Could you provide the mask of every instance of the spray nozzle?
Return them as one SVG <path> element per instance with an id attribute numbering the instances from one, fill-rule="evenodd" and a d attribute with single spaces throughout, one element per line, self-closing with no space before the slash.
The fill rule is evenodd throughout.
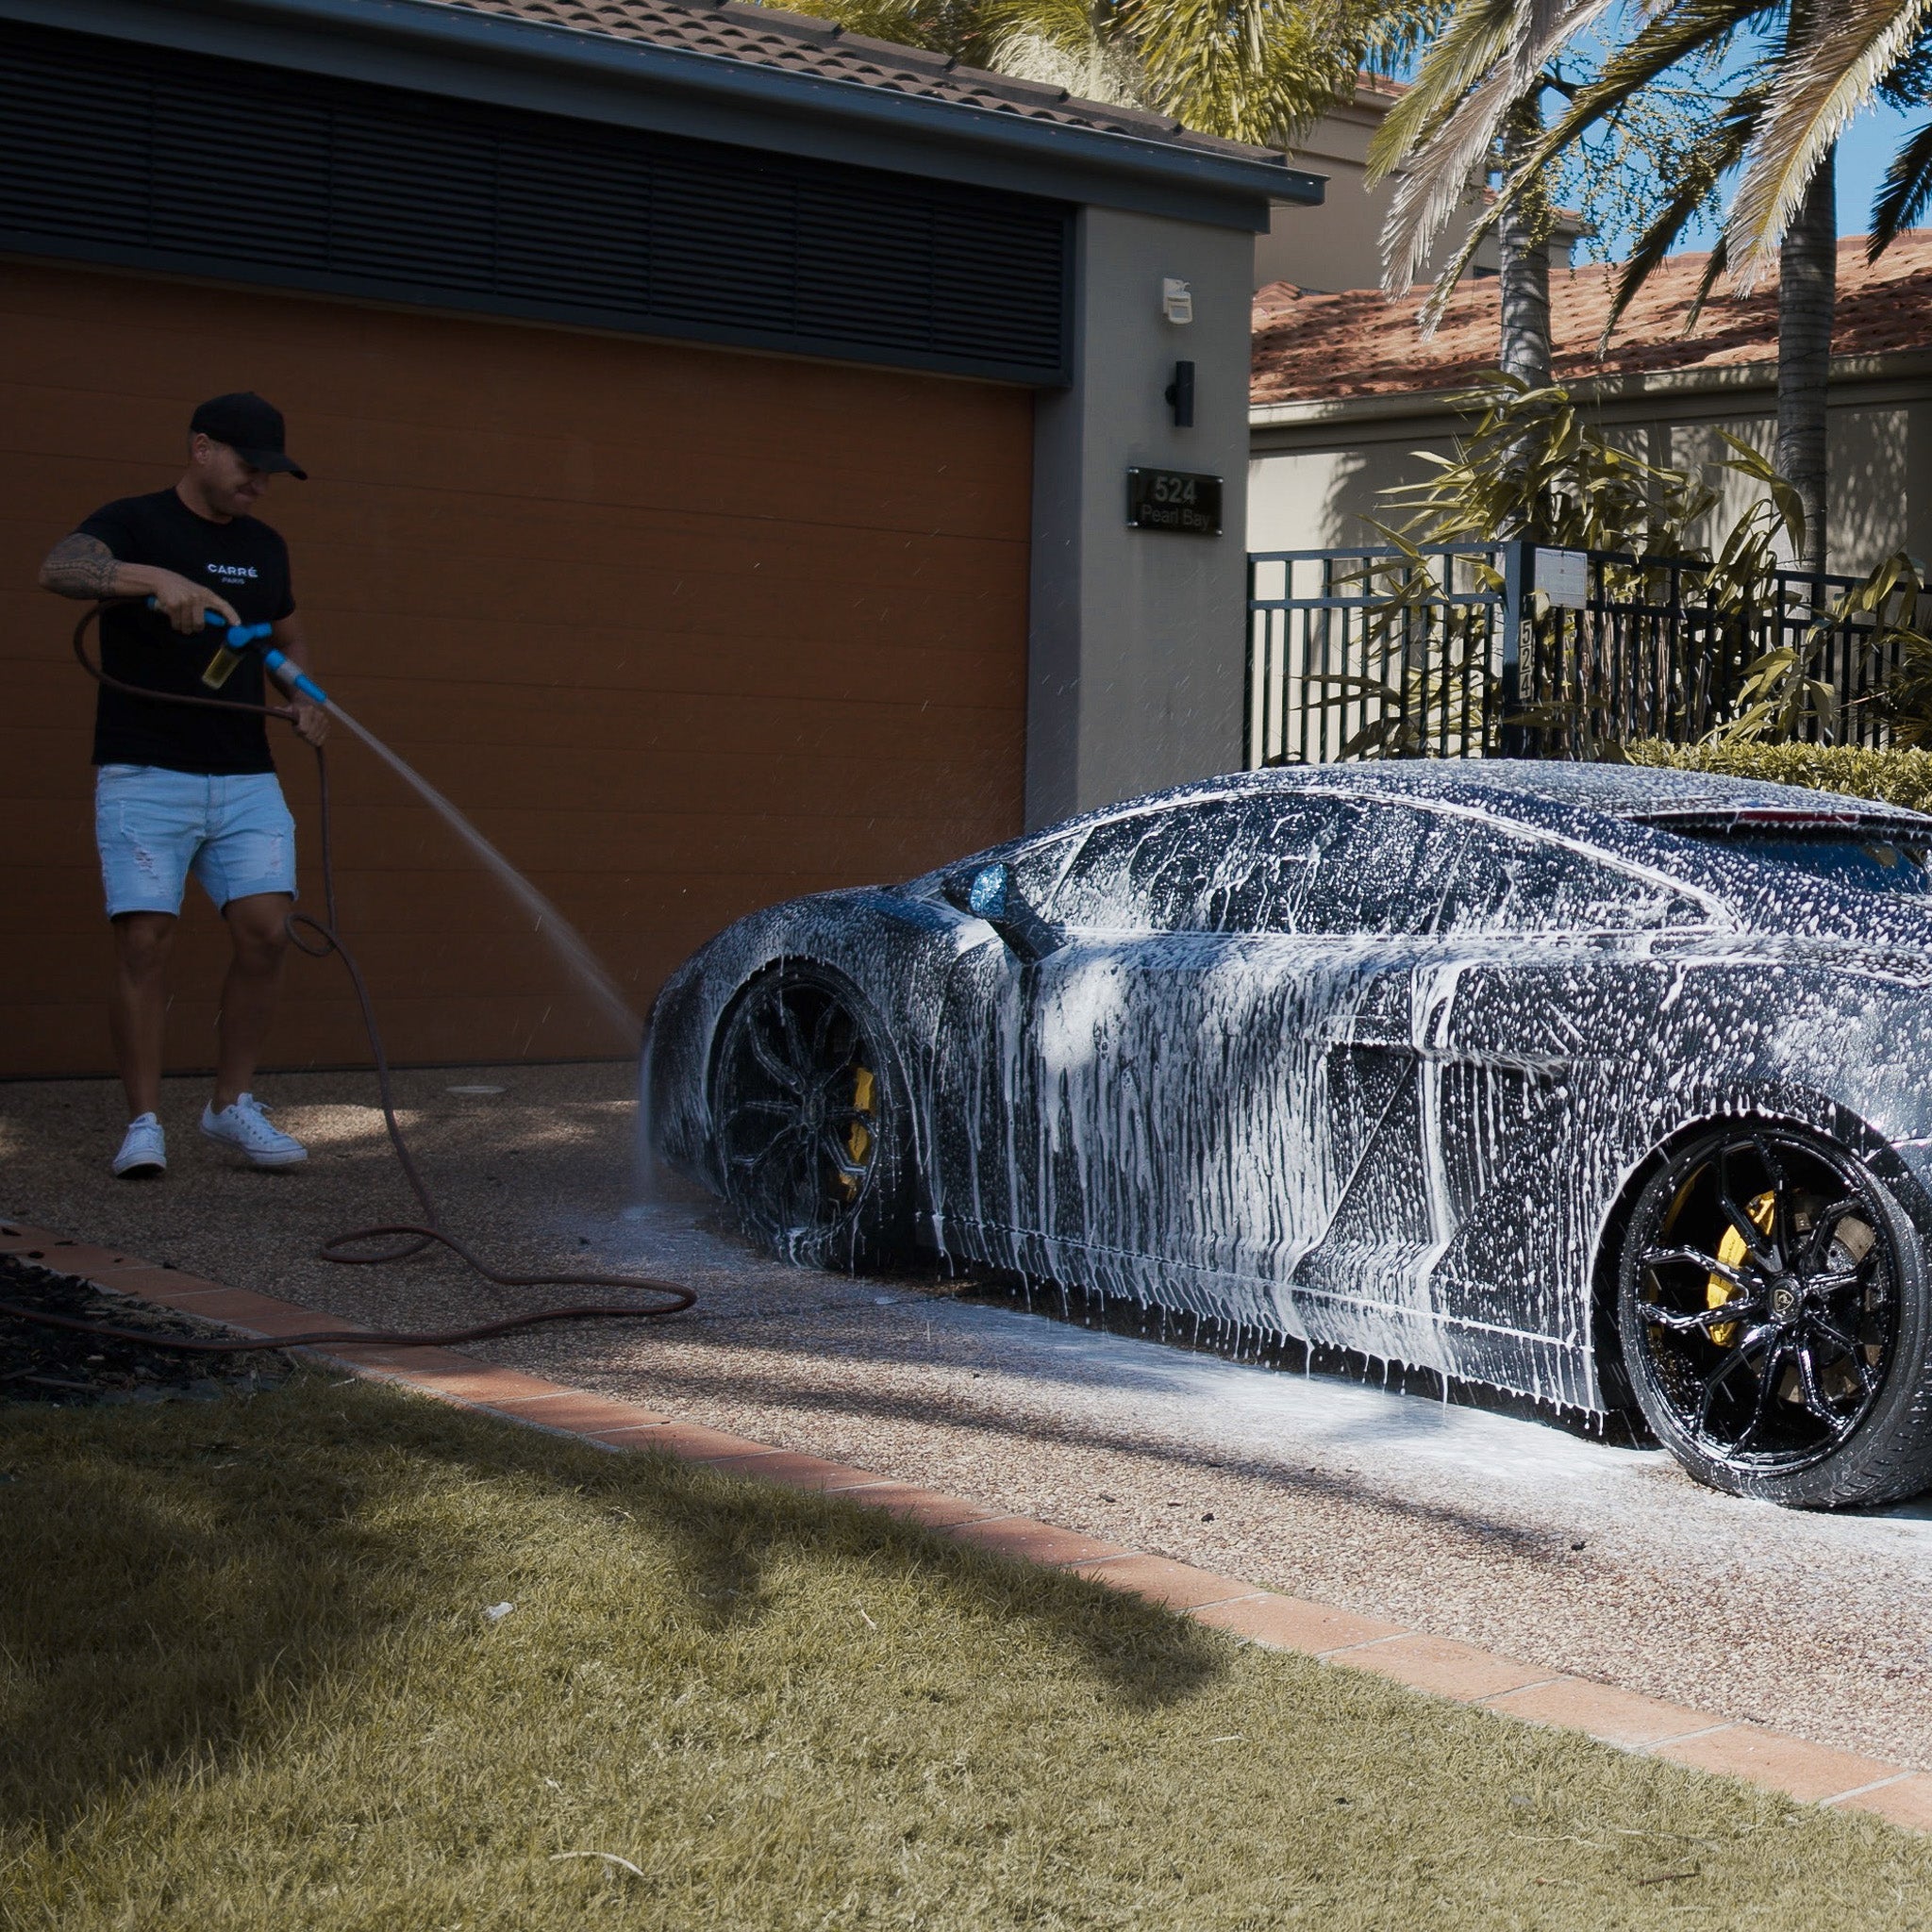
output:
<path id="1" fill-rule="evenodd" d="M 205 625 L 222 633 L 224 641 L 202 678 L 210 689 L 219 689 L 250 646 L 262 647 L 264 667 L 287 689 L 320 706 L 330 704 L 326 692 L 291 663 L 281 651 L 266 644 L 274 630 L 274 624 L 232 625 L 212 610 L 205 612 Z M 159 609 L 158 599 L 151 595 L 146 601 L 148 609 Z"/>
<path id="2" fill-rule="evenodd" d="M 327 707 L 330 702 L 325 691 L 290 661 L 281 651 L 271 647 L 263 651 L 266 669 L 289 690 L 318 705 Z"/>
<path id="3" fill-rule="evenodd" d="M 230 625 L 210 610 L 206 615 L 205 620 L 208 627 L 225 632 L 226 648 L 238 651 L 265 640 L 272 635 L 274 625 L 268 623 L 250 625 Z"/>
<path id="4" fill-rule="evenodd" d="M 225 648 L 238 654 L 250 645 L 266 639 L 272 635 L 273 624 L 240 625 L 230 624 L 212 609 L 203 613 L 206 626 L 224 633 Z M 160 607 L 158 598 L 151 595 L 146 600 L 147 608 L 158 611 Z"/>

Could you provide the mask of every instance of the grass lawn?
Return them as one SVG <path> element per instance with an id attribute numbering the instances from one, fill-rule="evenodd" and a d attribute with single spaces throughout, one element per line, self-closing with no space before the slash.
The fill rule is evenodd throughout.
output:
<path id="1" fill-rule="evenodd" d="M 1832 1814 L 1410 1693 L 1366 1675 L 1250 1648 L 1078 1579 L 1033 1571 L 840 1504 L 535 1435 L 379 1389 L 305 1374 L 272 1396 L 108 1410 L 0 1410 L 0 1921 L 8 1928 L 1220 1928 L 1905 1926 L 1932 1924 L 1932 1845 L 1859 1816 Z"/>

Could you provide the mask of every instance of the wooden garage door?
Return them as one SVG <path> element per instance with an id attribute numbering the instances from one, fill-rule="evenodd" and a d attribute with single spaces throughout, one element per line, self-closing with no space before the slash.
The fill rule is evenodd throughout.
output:
<path id="1" fill-rule="evenodd" d="M 264 511 L 291 541 L 297 595 L 329 691 L 457 802 L 585 935 L 641 1012 L 676 961 L 741 911 L 799 892 L 906 875 L 1017 831 L 1022 810 L 1031 399 L 1024 390 L 5 261 L 0 266 L 0 385 L 6 478 L 0 514 L 0 747 L 8 943 L 0 952 L 0 1074 L 106 1071 L 106 941 L 91 833 L 90 687 L 67 656 L 72 607 L 32 588 L 37 558 L 99 502 L 173 482 L 192 403 L 212 392 L 253 387 L 279 404 L 311 482 L 279 481 Z M 342 918 L 369 974 L 395 1057 L 415 1062 L 594 1056 L 622 1050 L 501 893 L 397 781 L 340 733 L 331 752 Z M 272 1060 L 299 1067 L 367 1058 L 338 967 L 294 958 Z M 191 885 L 169 1014 L 172 1068 L 209 1064 L 223 943 L 219 922 Z M 313 760 L 277 726 L 277 758 L 302 829 L 306 899 L 317 898 Z"/>

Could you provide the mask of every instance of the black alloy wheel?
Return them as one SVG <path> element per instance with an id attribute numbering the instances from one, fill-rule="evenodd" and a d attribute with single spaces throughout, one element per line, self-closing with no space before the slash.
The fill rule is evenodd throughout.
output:
<path id="1" fill-rule="evenodd" d="M 1722 1489 L 1801 1507 L 1839 1507 L 1914 1493 L 1932 1479 L 1932 1433 L 1925 1411 L 1928 1338 L 1924 1259 L 1919 1238 L 1890 1191 L 1855 1154 L 1824 1137 L 1785 1124 L 1741 1121 L 1702 1137 L 1664 1164 L 1640 1194 L 1622 1238 L 1618 1322 L 1625 1369 L 1649 1425 L 1694 1476 Z"/>
<path id="2" fill-rule="evenodd" d="M 747 1231 L 783 1257 L 808 1265 L 853 1268 L 889 1258 L 904 1246 L 907 1187 L 903 1101 L 875 1024 L 870 1024 L 857 996 L 828 976 L 795 967 L 756 981 L 732 1008 L 722 1036 L 712 1091 L 717 1146 L 726 1195 Z"/>

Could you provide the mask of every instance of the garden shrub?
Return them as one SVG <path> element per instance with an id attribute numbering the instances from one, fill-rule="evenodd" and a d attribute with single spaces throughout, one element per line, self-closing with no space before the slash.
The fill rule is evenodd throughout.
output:
<path id="1" fill-rule="evenodd" d="M 1633 764 L 1698 771 L 1838 792 L 1932 813 L 1932 751 L 1918 749 L 1874 749 L 1800 742 L 1733 741 L 1722 744 L 1673 745 L 1655 740 L 1624 745 L 1623 756 Z"/>

